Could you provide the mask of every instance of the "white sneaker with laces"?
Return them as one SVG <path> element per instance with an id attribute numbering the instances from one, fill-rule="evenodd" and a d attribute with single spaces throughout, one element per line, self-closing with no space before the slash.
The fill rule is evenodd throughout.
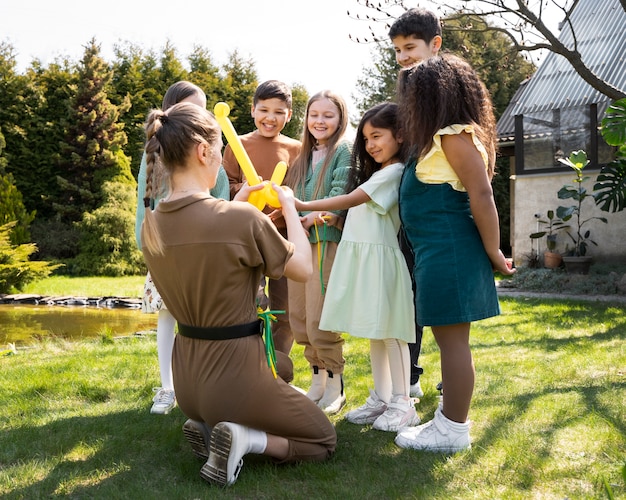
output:
<path id="1" fill-rule="evenodd" d="M 387 408 L 386 404 L 373 389 L 369 389 L 370 395 L 366 400 L 365 404 L 347 413 L 344 418 L 348 421 L 355 424 L 372 424 L 378 417 L 384 413 Z"/>
<path id="2" fill-rule="evenodd" d="M 409 396 L 417 398 L 420 398 L 424 396 L 424 393 L 421 387 L 420 381 L 418 380 L 415 384 L 411 384 L 410 387 Z"/>
<path id="3" fill-rule="evenodd" d="M 209 456 L 207 461 L 203 466 L 200 472 L 201 477 L 210 483 L 220 486 L 227 486 L 235 483 L 243 465 L 243 456 L 248 453 L 250 446 L 250 442 L 248 432 L 248 428 L 242 425 L 229 422 L 220 422 L 213 427 L 211 434 L 209 449 Z"/>
<path id="4" fill-rule="evenodd" d="M 437 452 L 453 453 L 465 450 L 471 448 L 469 432 L 469 421 L 462 423 L 455 422 L 450 420 L 443 415 L 440 406 L 436 411 L 433 419 L 425 424 L 414 427 L 410 427 L 400 430 L 395 438 L 395 442 L 399 447 L 426 451 Z"/>
<path id="5" fill-rule="evenodd" d="M 152 390 L 157 393 L 156 394 L 153 399 L 153 404 L 150 412 L 153 414 L 169 414 L 172 409 L 176 406 L 176 402 L 174 390 L 164 389 L 159 387 Z"/>
<path id="6" fill-rule="evenodd" d="M 395 432 L 406 427 L 417 425 L 420 421 L 415 409 L 413 399 L 406 396 L 399 395 L 392 397 L 391 402 L 387 405 L 387 409 L 374 421 L 373 428 L 378 430 Z"/>

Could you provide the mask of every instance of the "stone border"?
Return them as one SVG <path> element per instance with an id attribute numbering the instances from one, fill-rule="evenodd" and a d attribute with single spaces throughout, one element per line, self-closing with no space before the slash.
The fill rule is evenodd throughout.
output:
<path id="1" fill-rule="evenodd" d="M 16 305 L 21 304 L 44 305 L 75 306 L 86 306 L 104 308 L 121 308 L 140 309 L 142 302 L 141 298 L 119 297 L 86 297 L 64 296 L 58 297 L 33 294 L 0 294 L 0 304 Z"/>

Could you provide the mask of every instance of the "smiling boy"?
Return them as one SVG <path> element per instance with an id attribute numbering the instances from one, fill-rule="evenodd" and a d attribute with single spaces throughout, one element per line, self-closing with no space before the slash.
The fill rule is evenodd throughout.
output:
<path id="1" fill-rule="evenodd" d="M 407 11 L 397 18 L 389 30 L 389 36 L 394 47 L 397 62 L 404 68 L 413 66 L 430 57 L 437 55 L 442 45 L 442 32 L 439 18 L 433 12 L 419 8 L 414 8 Z"/>
<path id="2" fill-rule="evenodd" d="M 270 179 L 278 162 L 283 160 L 289 167 L 302 149 L 300 141 L 280 134 L 292 117 L 292 95 L 290 87 L 284 83 L 276 80 L 268 80 L 258 86 L 253 97 L 251 112 L 256 128 L 253 132 L 240 136 L 241 141 L 258 175 L 265 180 Z M 289 355 L 293 342 L 293 335 L 289 326 L 288 313 L 287 281 L 285 277 L 278 280 L 269 280 L 268 287 L 269 306 L 271 310 L 284 310 L 286 314 L 278 314 L 276 322 L 271 325 L 275 349 Z M 230 146 L 227 144 L 223 156 L 223 165 L 229 180 L 231 200 L 246 180 Z M 286 229 L 284 219 L 279 217 L 273 221 L 281 234 L 286 237 Z M 264 212 L 269 213 L 274 210 L 266 206 Z"/>

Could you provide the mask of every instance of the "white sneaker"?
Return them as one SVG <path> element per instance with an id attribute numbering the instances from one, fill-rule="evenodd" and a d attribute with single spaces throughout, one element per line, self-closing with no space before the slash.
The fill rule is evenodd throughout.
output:
<path id="1" fill-rule="evenodd" d="M 243 456 L 249 452 L 249 441 L 248 428 L 241 425 L 229 422 L 220 422 L 212 429 L 210 442 L 208 459 L 201 469 L 200 474 L 203 479 L 213 484 L 221 486 L 226 486 L 234 484 L 238 476 L 243 465 Z"/>
<path id="2" fill-rule="evenodd" d="M 378 417 L 384 413 L 387 407 L 386 403 L 380 399 L 375 390 L 369 389 L 370 395 L 366 400 L 365 404 L 347 413 L 344 418 L 348 421 L 355 424 L 372 424 Z"/>
<path id="3" fill-rule="evenodd" d="M 420 398 L 424 396 L 424 393 L 421 387 L 419 379 L 415 384 L 410 385 L 410 387 L 409 396 L 417 398 Z"/>
<path id="4" fill-rule="evenodd" d="M 152 407 L 150 411 L 153 414 L 168 414 L 176 405 L 175 394 L 173 390 L 160 388 L 154 388 L 153 390 L 156 394 L 153 399 L 153 403 Z"/>
<path id="5" fill-rule="evenodd" d="M 435 452 L 440 452 L 453 453 L 471 448 L 469 432 L 469 421 L 464 423 L 453 422 L 445 417 L 439 407 L 435 412 L 434 418 L 425 424 L 414 427 L 409 427 L 399 431 L 395 439 L 395 443 L 400 447 Z"/>
<path id="6" fill-rule="evenodd" d="M 208 444 L 210 440 L 211 428 L 203 422 L 188 419 L 183 425 L 183 433 L 190 445 L 195 456 L 206 461 L 209 455 L 208 448 Z"/>
<path id="7" fill-rule="evenodd" d="M 346 397 L 344 391 L 343 379 L 341 374 L 334 374 L 329 371 L 326 383 L 326 388 L 324 394 L 318 403 L 318 406 L 328 415 L 334 414 L 340 411 L 346 403 Z"/>
<path id="8" fill-rule="evenodd" d="M 419 424 L 420 420 L 415 409 L 413 400 L 407 396 L 394 396 L 384 412 L 373 422 L 373 428 L 379 430 L 396 432 L 401 429 Z"/>

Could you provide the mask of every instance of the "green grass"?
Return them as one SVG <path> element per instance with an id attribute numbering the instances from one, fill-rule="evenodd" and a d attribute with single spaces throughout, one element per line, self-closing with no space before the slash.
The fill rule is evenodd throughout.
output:
<path id="1" fill-rule="evenodd" d="M 143 292 L 143 287 L 145 280 L 145 275 L 140 276 L 120 277 L 83 277 L 53 276 L 29 284 L 23 289 L 21 293 L 51 296 L 62 296 L 97 297 L 103 296 L 108 297 L 140 297 Z"/>
<path id="2" fill-rule="evenodd" d="M 451 456 L 398 449 L 393 442 L 394 435 L 343 422 L 345 412 L 363 403 L 371 383 L 367 340 L 347 337 L 345 381 L 348 405 L 334 418 L 339 439 L 336 455 L 326 463 L 279 467 L 258 456 L 247 455 L 241 476 L 234 486 L 223 490 L 208 485 L 199 478 L 200 463 L 194 458 L 180 430 L 185 418 L 178 408 L 168 416 L 149 415 L 153 386 L 158 385 L 158 368 L 154 336 L 67 343 L 56 339 L 0 359 L 0 497 L 28 499 L 50 497 L 126 499 L 134 498 L 377 499 L 425 498 L 442 499 L 606 499 L 605 480 L 616 498 L 626 498 L 626 486 L 620 472 L 626 460 L 626 425 L 624 414 L 626 395 L 626 319 L 622 304 L 593 302 L 503 298 L 503 315 L 473 324 L 472 343 L 477 375 L 476 388 L 471 410 L 473 449 Z M 422 360 L 425 371 L 422 385 L 426 393 L 417 407 L 420 417 L 429 421 L 438 403 L 439 354 L 429 329 L 425 330 Z M 293 349 L 297 385 L 307 388 L 310 379 L 300 346 Z"/>

